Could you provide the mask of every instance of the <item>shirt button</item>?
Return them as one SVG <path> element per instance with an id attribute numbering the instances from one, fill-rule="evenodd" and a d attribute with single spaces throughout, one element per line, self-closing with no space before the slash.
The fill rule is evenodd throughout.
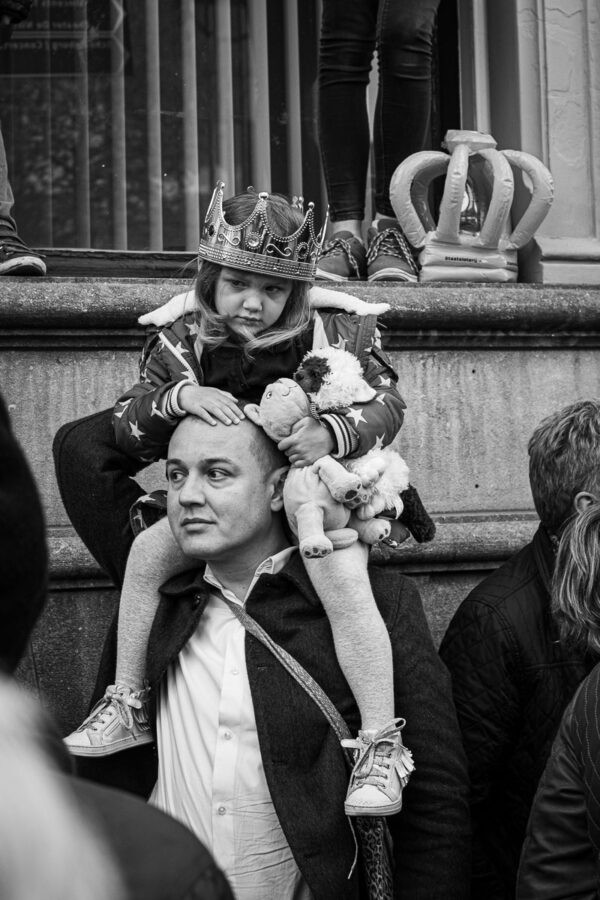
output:
<path id="1" fill-rule="evenodd" d="M 231 732 L 227 731 L 225 731 L 223 735 L 224 739 L 228 741 L 232 739 L 232 736 Z"/>
<path id="2" fill-rule="evenodd" d="M 224 806 L 219 806 L 217 810 L 218 814 L 221 816 L 225 815 L 226 813 L 226 807 Z"/>
<path id="3" fill-rule="evenodd" d="M 234 667 L 231 671 L 231 674 L 234 675 L 238 675 L 239 673 L 239 669 L 235 668 Z"/>

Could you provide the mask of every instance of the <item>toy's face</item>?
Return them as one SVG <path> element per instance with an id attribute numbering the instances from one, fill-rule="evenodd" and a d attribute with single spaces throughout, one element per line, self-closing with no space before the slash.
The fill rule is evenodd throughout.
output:
<path id="1" fill-rule="evenodd" d="M 309 401 L 301 387 L 294 380 L 287 378 L 281 378 L 267 387 L 263 394 L 260 405 L 260 416 L 263 427 L 269 436 L 274 439 L 279 440 L 289 435 L 292 427 L 299 419 L 309 415 Z"/>
<path id="2" fill-rule="evenodd" d="M 331 377 L 331 368 L 329 362 L 323 357 L 317 354 L 313 354 L 305 358 L 294 374 L 294 380 L 302 387 L 306 394 L 310 395 L 318 392 L 321 388 L 326 379 Z"/>

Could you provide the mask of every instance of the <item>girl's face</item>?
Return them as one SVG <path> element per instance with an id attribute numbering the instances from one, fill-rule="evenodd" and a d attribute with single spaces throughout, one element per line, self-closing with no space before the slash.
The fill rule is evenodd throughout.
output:
<path id="1" fill-rule="evenodd" d="M 254 336 L 274 325 L 280 317 L 293 288 L 292 280 L 276 276 L 258 274 L 230 268 L 222 267 L 215 286 L 215 306 L 218 314 L 225 317 L 230 328 L 243 336 L 250 334 Z"/>

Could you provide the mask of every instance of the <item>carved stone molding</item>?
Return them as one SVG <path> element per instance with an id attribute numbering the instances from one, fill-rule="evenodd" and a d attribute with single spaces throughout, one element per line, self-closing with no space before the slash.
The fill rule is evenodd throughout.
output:
<path id="1" fill-rule="evenodd" d="M 382 343 L 391 351 L 422 347 L 440 350 L 481 349 L 591 348 L 600 346 L 600 309 L 598 288 L 583 286 L 542 287 L 529 284 L 506 285 L 488 284 L 446 283 L 408 286 L 394 284 L 383 286 L 363 285 L 343 286 L 347 292 L 371 302 L 388 302 L 391 310 L 380 318 L 384 326 Z M 175 294 L 189 288 L 190 282 L 171 279 L 141 280 L 106 280 L 67 278 L 52 278 L 36 281 L 4 277 L 2 281 L 2 302 L 0 306 L 0 348 L 14 351 L 39 349 L 49 351 L 131 350 L 137 353 L 142 345 L 143 329 L 137 325 L 137 316 L 158 306 Z M 571 252 L 583 264 L 587 259 L 600 264 L 600 242 L 588 242 L 582 248 L 572 239 Z M 547 265 L 560 259 L 562 243 L 546 239 Z"/>

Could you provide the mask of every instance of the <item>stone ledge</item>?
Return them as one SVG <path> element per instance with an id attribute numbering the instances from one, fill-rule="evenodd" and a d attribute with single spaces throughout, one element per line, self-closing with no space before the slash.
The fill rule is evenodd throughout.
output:
<path id="1" fill-rule="evenodd" d="M 417 544 L 412 539 L 384 557 L 380 552 L 375 551 L 374 562 L 384 565 L 398 565 L 413 573 L 425 573 L 433 571 L 485 569 L 499 564 L 516 552 L 530 540 L 539 524 L 534 517 L 502 518 L 487 518 L 473 516 L 467 521 L 442 521 L 437 523 L 437 534 L 435 540 L 426 544 Z M 49 527 L 48 534 L 51 580 L 55 583 L 79 581 L 107 581 L 105 577 L 80 540 L 70 527 Z"/>
<path id="2" fill-rule="evenodd" d="M 518 326 L 531 329 L 533 316 L 540 323 L 565 327 L 600 326 L 600 286 L 578 285 L 557 285 L 448 283 L 413 285 L 396 283 L 336 285 L 317 282 L 319 286 L 346 292 L 373 302 L 389 302 L 392 309 L 383 317 L 391 325 L 414 329 L 429 324 L 448 328 L 458 323 L 463 326 L 504 328 Z M 32 329 L 64 327 L 133 327 L 137 316 L 154 308 L 175 294 L 191 288 L 189 279 L 119 279 L 48 277 L 38 279 L 3 276 L 2 281 L 2 304 L 0 308 L 0 326 Z"/>
<path id="3" fill-rule="evenodd" d="M 412 349 L 496 349 L 592 348 L 600 346 L 600 287 L 578 286 L 490 285 L 466 284 L 388 285 L 344 285 L 345 290 L 368 301 L 390 303 L 390 310 L 381 317 L 384 346 L 389 351 Z M 189 288 L 190 280 L 168 279 L 23 278 L 6 277 L 2 278 L 2 303 L 0 307 L 0 347 L 13 350 L 32 349 L 86 351 L 104 349 L 123 349 L 139 351 L 144 330 L 137 324 L 137 316 L 158 306 L 175 294 Z"/>

